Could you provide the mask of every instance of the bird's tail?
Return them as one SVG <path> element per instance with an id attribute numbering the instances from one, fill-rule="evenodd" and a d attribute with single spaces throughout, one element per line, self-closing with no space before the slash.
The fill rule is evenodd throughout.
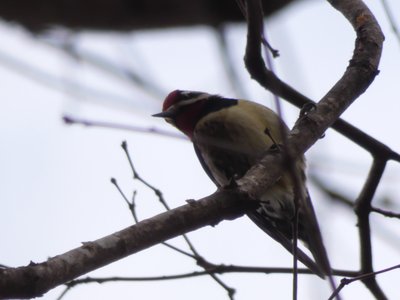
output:
<path id="1" fill-rule="evenodd" d="M 279 243 L 288 251 L 293 254 L 293 244 L 291 240 L 287 238 L 284 234 L 279 231 L 272 225 L 270 221 L 266 220 L 263 215 L 256 211 L 252 211 L 247 214 L 250 219 L 259 227 L 271 237 Z M 301 262 L 313 272 L 321 278 L 324 279 L 327 274 L 324 269 L 320 267 L 318 263 L 314 262 L 310 257 L 299 248 L 297 248 L 297 259 Z"/>
<path id="2" fill-rule="evenodd" d="M 307 191 L 307 195 L 304 200 L 305 204 L 300 211 L 300 215 L 299 220 L 303 221 L 301 225 L 303 230 L 303 234 L 299 237 L 304 241 L 311 252 L 319 269 L 323 272 L 323 274 L 328 276 L 329 281 L 332 288 L 334 291 L 336 288 L 336 284 L 333 278 L 332 274 L 332 270 L 325 246 L 324 245 L 321 232 L 318 223 L 309 195 Z"/>

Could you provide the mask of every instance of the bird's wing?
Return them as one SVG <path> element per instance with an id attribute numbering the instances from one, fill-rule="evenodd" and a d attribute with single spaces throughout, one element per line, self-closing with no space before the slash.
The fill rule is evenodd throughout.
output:
<path id="1" fill-rule="evenodd" d="M 202 167 L 208 176 L 214 183 L 218 188 L 222 186 L 216 181 L 216 180 L 211 172 L 209 168 L 205 162 L 201 154 L 201 152 L 198 147 L 195 143 L 193 143 L 194 149 L 199 161 L 200 161 Z"/>
<path id="2" fill-rule="evenodd" d="M 292 241 L 275 228 L 270 221 L 263 216 L 263 215 L 256 211 L 248 212 L 247 216 L 261 229 L 276 241 L 282 245 L 285 249 L 291 253 L 293 253 L 293 245 Z M 297 248 L 297 259 L 301 262 L 317 275 L 323 279 L 325 273 L 308 255 L 304 253 L 301 249 Z"/>
<path id="3" fill-rule="evenodd" d="M 270 236 L 279 243 L 287 250 L 291 253 L 293 253 L 293 245 L 292 241 L 274 227 L 270 221 L 257 211 L 253 211 L 246 214 L 256 225 Z M 319 277 L 324 278 L 324 271 L 319 268 L 317 264 L 306 254 L 302 250 L 298 248 L 297 253 L 298 260 L 306 266 L 313 272 L 319 276 Z M 194 148 L 200 162 L 202 166 L 206 173 L 209 177 L 214 183 L 218 187 L 222 187 L 216 180 L 204 160 L 198 147 L 194 144 Z"/>

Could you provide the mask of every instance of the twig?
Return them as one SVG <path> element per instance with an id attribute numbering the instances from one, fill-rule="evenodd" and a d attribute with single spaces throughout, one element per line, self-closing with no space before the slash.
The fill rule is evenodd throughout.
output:
<path id="1" fill-rule="evenodd" d="M 351 283 L 359 280 L 364 281 L 368 279 L 369 278 L 375 278 L 376 275 L 394 270 L 395 269 L 400 268 L 400 265 L 396 265 L 396 266 L 391 267 L 378 271 L 370 273 L 363 274 L 350 279 L 348 278 L 343 278 L 339 286 L 334 292 L 328 299 L 329 300 L 330 300 L 334 299 L 346 285 L 351 284 Z"/>
<path id="2" fill-rule="evenodd" d="M 301 189 L 302 191 L 301 185 L 306 183 L 301 182 L 300 176 L 296 176 L 295 160 L 285 152 L 286 160 L 293 184 L 294 198 L 294 216 L 292 221 L 293 245 L 292 249 L 293 261 L 293 269 L 292 292 L 292 299 L 297 300 L 298 294 L 298 240 L 299 236 L 298 229 L 300 200 L 302 196 Z M 267 40 L 264 26 L 262 26 L 261 41 L 264 46 L 264 53 L 268 69 L 275 73 L 274 65 L 270 53 L 275 58 L 279 56 L 278 50 L 273 49 Z M 283 112 L 281 102 L 281 100 L 277 94 L 273 93 L 274 101 L 278 116 L 283 120 L 284 120 Z M 287 143 L 287 135 L 285 131 L 283 123 L 280 123 L 280 130 L 283 140 L 284 149 L 286 149 Z"/>
<path id="3" fill-rule="evenodd" d="M 294 198 L 294 216 L 292 222 L 293 243 L 292 244 L 293 266 L 292 295 L 293 300 L 297 300 L 298 288 L 298 267 L 297 263 L 298 255 L 297 251 L 299 210 L 299 204 L 300 190 L 301 192 L 299 178 L 296 174 L 295 165 L 295 160 L 289 156 L 286 150 L 287 148 L 287 135 L 283 122 L 280 125 L 279 131 L 282 137 L 282 142 L 285 150 L 283 154 L 286 158 L 286 160 L 293 184 Z M 261 1 L 246 1 L 246 8 L 248 27 L 248 33 L 246 51 L 246 56 L 253 55 L 247 51 L 253 48 L 259 50 L 260 45 L 262 44 L 267 47 L 266 51 L 264 47 L 267 64 L 269 70 L 273 71 L 273 64 L 268 51 L 272 49 L 265 38 L 263 19 L 263 10 Z M 275 92 L 273 96 L 278 116 L 283 120 L 283 116 L 280 99 Z M 279 147 L 277 143 L 272 139 L 273 142 Z M 255 45 L 248 45 L 251 43 L 255 43 Z M 262 54 L 258 50 L 257 54 Z M 261 55 L 259 58 L 262 61 Z M 266 131 L 270 129 L 267 128 Z"/>
<path id="4" fill-rule="evenodd" d="M 128 206 L 129 210 L 130 210 L 136 224 L 137 223 L 139 222 L 138 219 L 135 207 L 137 206 L 135 205 L 136 189 L 133 193 L 132 199 L 130 202 L 127 198 L 120 187 L 119 186 L 115 178 L 111 178 L 111 182 L 117 189 L 124 200 Z"/>
<path id="5" fill-rule="evenodd" d="M 57 300 L 61 300 L 69 291 L 70 290 L 71 290 L 73 286 L 69 286 L 67 283 L 65 288 L 61 293 L 56 299 Z"/>
<path id="6" fill-rule="evenodd" d="M 276 58 L 280 56 L 279 51 L 279 50 L 273 48 L 266 37 L 264 32 L 261 38 L 261 41 L 263 45 L 264 45 L 266 49 L 268 49 L 270 53 L 271 53 L 273 58 Z"/>
<path id="7" fill-rule="evenodd" d="M 294 269 L 290 268 L 259 267 L 257 267 L 230 265 L 210 265 L 207 271 L 195 271 L 186 273 L 170 275 L 152 276 L 130 277 L 107 277 L 103 278 L 95 277 L 88 277 L 74 280 L 68 283 L 67 286 L 72 287 L 79 284 L 96 282 L 97 283 L 102 283 L 116 281 L 159 281 L 172 280 L 210 275 L 210 273 L 217 274 L 238 273 L 261 274 L 292 274 Z M 343 271 L 334 271 L 334 275 L 342 275 L 344 274 L 356 276 L 360 273 L 348 271 L 341 270 Z M 315 275 L 313 272 L 305 268 L 299 268 L 297 273 L 305 275 Z"/>
<path id="8" fill-rule="evenodd" d="M 396 213 L 389 211 L 385 210 L 375 207 L 371 207 L 371 211 L 377 213 L 378 213 L 384 216 L 392 218 L 400 218 L 400 213 Z"/>
<path id="9" fill-rule="evenodd" d="M 298 231 L 299 209 L 299 201 L 297 191 L 298 193 L 298 189 L 296 189 L 295 193 L 295 197 L 294 201 L 295 205 L 295 210 L 294 217 L 292 222 L 293 242 L 293 273 L 292 294 L 292 298 L 293 300 L 297 300 L 298 290 L 298 270 L 297 257 L 298 235 Z"/>
<path id="10" fill-rule="evenodd" d="M 27 63 L 19 58 L 5 52 L 0 51 L 0 64 L 23 77 L 27 78 L 33 82 L 54 90 L 57 90 L 65 94 L 74 98 L 74 100 L 79 100 L 84 98 L 87 101 L 101 105 L 111 106 L 114 108 L 118 107 L 126 110 L 127 108 L 132 109 L 132 97 L 126 97 L 104 90 L 100 90 L 98 87 L 94 88 L 86 85 L 80 84 L 73 79 L 65 78 L 60 78 L 57 74 L 53 74 L 42 69 L 36 67 L 32 64 Z"/>
<path id="11" fill-rule="evenodd" d="M 140 181 L 142 183 L 154 192 L 158 198 L 160 202 L 164 207 L 166 210 L 170 210 L 170 209 L 163 196 L 161 191 L 142 178 L 138 173 L 135 168 L 129 152 L 127 147 L 127 143 L 128 142 L 124 141 L 120 144 L 125 153 L 131 168 L 131 170 L 133 174 L 133 179 Z"/>
<path id="12" fill-rule="evenodd" d="M 170 207 L 165 200 L 162 192 L 140 176 L 135 168 L 128 149 L 127 142 L 123 140 L 121 146 L 125 153 L 130 165 L 133 174 L 133 178 L 139 181 L 154 192 L 165 209 L 165 210 L 170 211 Z M 190 249 L 192 251 L 193 255 L 164 242 L 162 244 L 180 253 L 190 257 L 196 260 L 197 264 L 202 267 L 207 271 L 209 264 L 199 253 L 194 246 L 186 234 L 181 235 Z M 210 273 L 208 274 L 222 287 L 226 290 L 230 299 L 233 299 L 235 293 L 235 289 L 229 287 L 214 274 Z"/>
<path id="13" fill-rule="evenodd" d="M 137 126 L 132 125 L 120 124 L 112 122 L 96 121 L 76 118 L 76 117 L 64 115 L 63 120 L 66 124 L 71 125 L 79 124 L 88 127 L 100 127 L 114 129 L 132 131 L 140 133 L 155 134 L 163 136 L 175 138 L 185 140 L 189 140 L 181 134 L 174 133 L 169 131 L 167 131 L 154 127 L 148 127 L 148 128 Z"/>
<path id="14" fill-rule="evenodd" d="M 301 205 L 305 215 L 307 226 L 313 234 L 309 239 L 310 247 L 319 267 L 323 273 L 329 276 L 329 281 L 334 291 L 336 286 L 332 277 L 330 263 L 328 257 L 322 238 L 317 220 L 314 211 L 312 207 L 312 203 L 308 196 L 304 186 L 304 181 L 297 170 L 296 163 L 296 156 L 293 155 L 288 146 L 288 140 L 282 123 L 281 128 L 283 139 L 286 150 L 283 154 L 285 165 L 290 173 L 293 184 L 295 216 L 293 219 L 293 238 L 292 249 L 294 266 L 293 283 L 293 299 L 297 299 L 297 276 L 296 272 L 297 266 L 297 249 L 298 227 L 299 210 Z M 261 54 L 261 45 L 265 36 L 264 31 L 261 2 L 256 0 L 252 1 L 248 0 L 246 9 L 247 13 L 248 28 L 248 32 L 245 58 L 246 66 L 251 76 L 267 89 L 269 88 L 268 84 L 272 84 L 271 92 L 273 93 L 278 114 L 282 119 L 282 112 L 280 102 L 277 91 L 278 89 L 277 82 L 271 82 L 269 76 L 272 75 L 276 77 L 273 69 L 273 65 L 268 50 L 265 54 L 267 63 L 267 68 Z M 308 116 L 305 114 L 299 120 Z"/>
<path id="15" fill-rule="evenodd" d="M 371 210 L 371 203 L 384 171 L 387 161 L 379 158 L 375 157 L 367 179 L 359 196 L 355 203 L 355 210 L 358 220 L 359 236 L 360 240 L 361 272 L 363 274 L 373 274 L 372 251 L 371 237 L 369 217 Z M 385 294 L 379 286 L 374 276 L 369 276 L 361 280 L 377 299 L 386 299 Z"/>
<path id="16" fill-rule="evenodd" d="M 343 194 L 338 192 L 333 189 L 328 187 L 328 185 L 315 175 L 311 174 L 309 177 L 316 186 L 331 199 L 335 199 L 336 200 L 340 203 L 345 205 L 345 206 L 353 208 L 354 206 L 354 201 L 351 200 Z"/>
<path id="17" fill-rule="evenodd" d="M 111 183 L 115 186 L 126 203 L 134 219 L 135 223 L 138 223 L 139 221 L 137 216 L 135 207 L 136 207 L 135 203 L 136 191 L 134 191 L 132 199 L 132 201 L 129 201 L 126 196 L 122 190 L 119 186 L 115 178 L 111 178 Z M 196 259 L 196 256 L 193 255 L 170 244 L 166 242 L 162 242 L 163 245 L 186 256 Z"/>
<path id="18" fill-rule="evenodd" d="M 219 265 L 209 264 L 207 270 L 203 271 L 197 271 L 179 274 L 169 275 L 137 277 L 88 277 L 74 280 L 67 283 L 67 287 L 57 299 L 59 300 L 72 288 L 80 284 L 91 283 L 98 283 L 100 284 L 110 282 L 124 282 L 147 281 L 158 281 L 175 280 L 210 275 L 210 273 L 215 274 L 240 273 L 267 274 L 293 274 L 293 269 L 291 268 L 258 267 L 231 265 Z M 343 276 L 354 277 L 359 275 L 359 273 L 345 270 L 334 270 L 332 274 Z M 298 271 L 299 274 L 314 276 L 314 273 L 308 269 L 304 268 L 299 268 Z"/>
<path id="19" fill-rule="evenodd" d="M 166 242 L 163 242 L 162 244 L 167 247 L 177 252 L 179 252 L 179 253 L 194 259 L 196 260 L 197 259 L 196 255 L 194 255 L 175 246 L 173 246 L 173 245 Z"/>
<path id="20" fill-rule="evenodd" d="M 131 85 L 133 84 L 140 88 L 144 91 L 151 94 L 156 97 L 162 96 L 165 92 L 159 86 L 155 84 L 154 80 L 151 80 L 145 76 L 143 76 L 143 70 L 149 70 L 148 66 L 141 66 L 141 72 L 137 72 L 131 68 L 127 68 L 127 63 L 118 65 L 97 53 L 81 49 L 70 43 L 65 47 L 65 42 L 53 43 L 43 40 L 42 40 L 45 44 L 54 48 L 78 61 L 82 61 L 109 75 L 116 77 L 118 79 L 127 81 Z"/>
<path id="21" fill-rule="evenodd" d="M 351 200 L 343 194 L 338 192 L 330 187 L 315 175 L 311 175 L 309 178 L 312 180 L 315 185 L 331 199 L 334 199 L 343 204 L 349 207 L 353 208 L 355 204 L 354 201 Z M 394 218 L 400 218 L 400 213 L 397 213 L 386 210 L 376 207 L 371 204 L 370 211 L 373 212 L 380 214 L 387 217 Z"/>
<path id="22" fill-rule="evenodd" d="M 395 36 L 400 46 L 400 33 L 397 26 L 395 19 L 395 18 L 392 13 L 392 10 L 386 0 L 381 0 L 381 2 L 390 25 Z"/>
<path id="23" fill-rule="evenodd" d="M 225 26 L 222 24 L 214 29 L 216 36 L 219 48 L 219 52 L 221 60 L 223 66 L 229 82 L 230 86 L 238 97 L 236 98 L 246 98 L 246 92 L 243 83 L 238 74 L 235 67 L 236 65 L 232 60 L 230 55 L 228 42 L 226 37 L 226 33 Z"/>
<path id="24" fill-rule="evenodd" d="M 127 142 L 123 141 L 121 145 L 121 146 L 125 153 L 129 162 L 133 174 L 133 178 L 141 182 L 155 193 L 163 207 L 168 211 L 171 209 L 165 200 L 161 191 L 142 178 L 138 173 L 135 168 L 129 152 L 128 149 Z M 197 251 L 194 247 L 190 240 L 189 240 L 185 234 L 182 235 L 182 236 L 188 245 L 191 250 L 194 254 L 195 255 L 200 257 L 200 256 Z"/>

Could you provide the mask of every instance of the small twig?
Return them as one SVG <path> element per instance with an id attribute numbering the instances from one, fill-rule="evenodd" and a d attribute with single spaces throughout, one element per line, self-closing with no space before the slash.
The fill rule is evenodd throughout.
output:
<path id="1" fill-rule="evenodd" d="M 218 44 L 221 61 L 228 79 L 230 86 L 235 93 L 239 98 L 246 98 L 246 92 L 244 87 L 243 82 L 238 74 L 235 67 L 236 63 L 232 61 L 231 55 L 230 55 L 228 42 L 226 36 L 225 29 L 225 25 L 220 25 L 214 29 L 215 31 Z"/>
<path id="2" fill-rule="evenodd" d="M 222 281 L 214 274 L 207 273 L 221 286 L 221 287 L 225 289 L 227 293 L 230 300 L 234 300 L 234 296 L 236 292 L 236 290 L 235 289 L 230 287 L 227 285 Z"/>
<path id="3" fill-rule="evenodd" d="M 116 187 L 119 192 L 128 206 L 131 207 L 131 203 L 130 202 L 125 195 L 119 186 L 115 178 L 111 178 L 110 180 L 112 184 Z"/>
<path id="4" fill-rule="evenodd" d="M 136 189 L 133 193 L 132 199 L 130 202 L 127 198 L 120 187 L 119 186 L 115 178 L 111 178 L 111 182 L 117 189 L 124 200 L 128 206 L 129 210 L 130 210 L 136 224 L 137 223 L 139 222 L 137 216 L 135 207 L 135 203 Z"/>
<path id="5" fill-rule="evenodd" d="M 74 285 L 70 286 L 71 285 L 67 284 L 65 289 L 62 292 L 56 299 L 57 300 L 61 300 L 69 291 Z"/>
<path id="6" fill-rule="evenodd" d="M 394 218 L 400 218 L 400 213 L 396 213 L 389 211 L 385 210 L 375 207 L 371 207 L 371 211 L 377 213 L 378 213 L 384 216 Z"/>
<path id="7" fill-rule="evenodd" d="M 138 180 L 155 193 L 163 207 L 168 211 L 171 209 L 165 200 L 162 192 L 140 176 L 135 168 L 129 152 L 127 142 L 123 140 L 121 146 L 127 158 L 131 168 L 133 175 L 133 179 Z M 191 251 L 192 251 L 193 255 L 167 243 L 164 242 L 160 243 L 180 253 L 190 257 L 196 260 L 197 264 L 202 267 L 207 271 L 207 267 L 209 264 L 199 253 L 185 233 L 180 236 L 182 236 Z M 222 287 L 226 290 L 230 299 L 232 299 L 235 293 L 234 289 L 228 286 L 223 282 L 213 273 L 208 274 Z"/>
<path id="8" fill-rule="evenodd" d="M 294 201 L 295 205 L 295 212 L 292 224 L 293 240 L 293 273 L 292 294 L 292 298 L 293 300 L 297 300 L 298 288 L 298 266 L 297 259 L 298 253 L 297 255 L 298 236 L 298 232 L 299 210 L 299 200 L 295 191 L 295 197 Z"/>
<path id="9" fill-rule="evenodd" d="M 354 206 L 354 202 L 343 194 L 338 192 L 335 190 L 331 188 L 317 176 L 313 174 L 312 173 L 309 177 L 314 184 L 324 193 L 331 199 L 337 200 L 340 203 L 352 208 Z"/>
<path id="10" fill-rule="evenodd" d="M 110 122 L 99 121 L 80 119 L 75 117 L 64 115 L 63 120 L 66 124 L 71 125 L 77 124 L 82 125 L 88 127 L 99 127 L 115 129 L 132 131 L 140 133 L 153 134 L 169 137 L 185 140 L 189 140 L 181 134 L 174 133 L 169 131 L 167 131 L 154 127 L 143 127 L 131 125 L 121 124 Z"/>
<path id="11" fill-rule="evenodd" d="M 354 206 L 354 202 L 344 195 L 336 191 L 331 188 L 325 183 L 315 175 L 310 176 L 310 177 L 314 184 L 331 199 L 334 199 L 339 201 L 337 202 L 344 204 L 349 207 L 353 207 Z M 400 213 L 397 213 L 385 210 L 371 205 L 370 211 L 373 212 L 380 214 L 387 217 L 394 218 L 400 218 Z"/>
<path id="12" fill-rule="evenodd" d="M 80 84 L 76 79 L 64 77 L 61 78 L 58 73 L 54 74 L 45 70 L 45 68 L 35 66 L 31 63 L 27 63 L 25 59 L 20 59 L 16 53 L 16 55 L 7 53 L 0 50 L 0 65 L 9 69 L 10 71 L 15 72 L 33 82 L 48 88 L 59 91 L 72 98 L 79 101 L 83 98 L 99 105 L 104 105 L 111 106 L 114 108 L 121 108 L 125 110 L 128 108 L 127 103 L 132 103 L 132 98 L 119 95 L 100 88 L 98 84 L 96 88 L 86 85 Z"/>
<path id="13" fill-rule="evenodd" d="M 372 249 L 371 233 L 369 215 L 371 211 L 371 203 L 383 175 L 386 166 L 387 160 L 375 156 L 367 179 L 361 191 L 358 198 L 355 203 L 354 209 L 357 216 L 357 221 L 359 230 L 360 248 L 361 270 L 362 274 L 373 274 Z M 369 276 L 361 280 L 364 284 L 377 299 L 387 299 L 383 291 L 373 276 Z"/>
<path id="14" fill-rule="evenodd" d="M 130 165 L 133 174 L 133 178 L 136 180 L 140 181 L 142 183 L 154 192 L 158 198 L 160 202 L 164 207 L 166 210 L 170 210 L 170 209 L 163 196 L 161 191 L 142 178 L 138 173 L 135 168 L 132 160 L 127 147 L 127 142 L 123 141 L 121 145 L 121 146 L 125 153 Z"/>
<path id="15" fill-rule="evenodd" d="M 331 300 L 335 298 L 333 297 L 337 297 L 341 290 L 347 285 L 359 280 L 363 281 L 369 278 L 375 278 L 376 275 L 394 270 L 400 268 L 400 264 L 395 266 L 391 267 L 378 271 L 360 275 L 350 279 L 348 278 L 344 278 L 342 279 L 340 284 L 338 287 L 332 294 L 327 300 Z"/>
<path id="16" fill-rule="evenodd" d="M 56 43 L 47 42 L 46 44 L 51 46 L 56 49 L 61 51 L 71 57 L 75 60 L 80 62 L 82 61 L 96 68 L 97 70 L 113 76 L 120 80 L 125 80 L 130 84 L 134 84 L 135 86 L 140 88 L 144 91 L 158 97 L 162 96 L 164 92 L 161 87 L 154 83 L 156 82 L 150 79 L 151 77 L 142 70 L 149 70 L 149 65 L 137 67 L 138 70 L 134 70 L 132 67 L 128 68 L 126 63 L 123 62 L 119 65 L 115 63 L 103 56 L 97 53 L 82 49 L 70 43 L 67 44 L 63 41 L 60 42 Z M 143 59 L 139 60 L 143 64 Z"/>
<path id="17" fill-rule="evenodd" d="M 294 217 L 292 221 L 293 235 L 292 251 L 293 257 L 293 267 L 294 271 L 293 278 L 293 299 L 297 299 L 298 280 L 297 275 L 297 259 L 298 257 L 297 248 L 299 212 L 301 206 L 306 213 L 305 220 L 313 233 L 309 240 L 309 246 L 318 265 L 325 274 L 329 276 L 329 281 L 333 291 L 336 287 L 333 277 L 331 275 L 331 269 L 329 260 L 322 238 L 317 220 L 314 211 L 312 207 L 312 203 L 307 194 L 304 180 L 300 176 L 298 168 L 296 165 L 297 160 L 293 156 L 288 150 L 288 137 L 282 122 L 280 130 L 285 151 L 284 156 L 287 169 L 291 177 L 294 194 Z M 281 102 L 278 96 L 281 92 L 282 85 L 275 80 L 271 81 L 269 77 L 277 78 L 274 72 L 273 63 L 268 50 L 273 51 L 272 47 L 266 42 L 264 27 L 261 1 L 253 1 L 247 0 L 247 10 L 248 32 L 245 59 L 246 66 L 253 79 L 257 80 L 260 84 L 270 90 L 273 94 L 278 115 L 283 120 Z M 264 45 L 266 65 L 261 55 L 261 44 Z M 299 120 L 303 119 L 300 116 Z"/>
<path id="18" fill-rule="evenodd" d="M 136 213 L 135 204 L 136 191 L 133 192 L 132 201 L 129 201 L 126 196 L 123 192 L 121 188 L 119 186 L 115 178 L 111 178 L 111 182 L 117 189 L 128 206 L 129 210 L 130 210 L 135 222 L 136 223 L 140 222 L 139 221 Z M 166 242 L 162 242 L 161 244 L 179 253 L 197 260 L 196 256 L 189 253 L 170 244 Z"/>
<path id="19" fill-rule="evenodd" d="M 136 190 L 133 192 L 132 201 L 129 201 L 128 199 L 122 190 L 119 186 L 115 178 L 111 178 L 111 183 L 115 186 L 126 203 L 134 219 L 135 223 L 138 223 L 139 221 L 137 216 L 135 206 L 136 208 L 135 202 L 135 198 L 137 193 Z M 191 254 L 172 245 L 166 242 L 162 242 L 161 244 L 182 254 L 189 257 L 196 259 L 196 256 Z"/>
<path id="20" fill-rule="evenodd" d="M 208 276 L 212 274 L 241 273 L 266 274 L 293 274 L 293 268 L 256 267 L 232 265 L 217 265 L 207 262 L 205 271 L 197 271 L 179 274 L 170 275 L 152 276 L 130 277 L 108 277 L 104 278 L 96 277 L 88 277 L 75 280 L 68 282 L 66 288 L 56 300 L 59 300 L 72 288 L 79 284 L 92 283 L 97 283 L 101 284 L 103 283 L 120 281 L 121 282 L 150 281 L 159 281 L 174 280 L 204 276 Z M 351 271 L 341 270 L 334 270 L 332 274 L 343 276 L 353 277 L 358 275 L 359 273 Z M 298 274 L 310 275 L 314 276 L 315 274 L 310 270 L 306 268 L 298 268 Z M 227 291 L 235 291 L 227 287 Z"/>
<path id="21" fill-rule="evenodd" d="M 162 244 L 167 247 L 177 252 L 179 252 L 179 253 L 194 259 L 196 259 L 198 258 L 194 255 L 181 249 L 166 242 L 163 242 Z"/>
<path id="22" fill-rule="evenodd" d="M 137 216 L 136 209 L 136 204 L 135 200 L 136 200 L 137 191 L 135 190 L 134 190 L 132 195 L 130 205 L 132 209 L 132 214 L 134 219 L 137 224 L 139 220 Z"/>
<path id="23" fill-rule="evenodd" d="M 107 277 L 103 278 L 95 277 L 89 277 L 73 280 L 66 285 L 69 287 L 73 287 L 79 284 L 90 283 L 94 282 L 98 283 L 102 283 L 116 281 L 162 281 L 205 276 L 212 274 L 241 273 L 266 274 L 292 274 L 294 269 L 290 268 L 259 267 L 257 267 L 230 265 L 216 265 L 210 264 L 207 270 L 201 271 L 195 271 L 186 273 L 170 275 L 152 276 L 128 277 Z M 341 270 L 333 272 L 337 275 L 343 275 L 343 274 L 356 276 L 359 273 Z M 305 268 L 299 268 L 297 273 L 305 275 L 315 275 L 313 272 Z"/>
<path id="24" fill-rule="evenodd" d="M 272 55 L 273 58 L 276 58 L 280 56 L 279 51 L 279 50 L 273 48 L 269 42 L 268 41 L 265 35 L 265 33 L 264 31 L 262 38 L 261 36 L 261 41 L 263 45 L 267 48 Z"/>
<path id="25" fill-rule="evenodd" d="M 135 207 L 135 201 L 136 191 L 133 192 L 132 201 L 129 201 L 126 196 L 122 190 L 119 186 L 115 178 L 111 178 L 111 183 L 114 184 L 117 189 L 128 206 L 128 207 L 131 212 L 134 219 L 135 223 L 139 223 L 136 212 Z M 186 256 L 196 259 L 196 256 L 191 254 L 172 245 L 166 242 L 162 242 L 163 245 Z M 140 180 L 143 182 L 136 172 L 135 168 L 133 166 L 130 156 L 126 150 L 126 146 L 125 144 L 124 149 L 128 155 L 128 160 L 130 161 L 131 167 L 134 171 L 134 178 Z M 161 192 L 155 194 L 160 195 L 162 196 Z M 145 185 L 149 187 L 148 183 Z M 123 142 L 123 144 L 126 143 L 127 142 Z"/>
<path id="26" fill-rule="evenodd" d="M 395 36 L 400 46 L 400 33 L 397 26 L 395 19 L 395 18 L 392 13 L 392 10 L 386 0 L 381 0 L 381 2 L 390 25 Z"/>
<path id="27" fill-rule="evenodd" d="M 254 3 L 254 4 L 246 2 L 247 6 L 246 13 L 247 11 L 248 30 L 250 33 L 250 27 L 253 27 L 254 33 L 253 35 L 259 39 L 254 41 L 257 43 L 261 42 L 264 46 L 266 62 L 269 70 L 274 73 L 273 63 L 268 50 L 272 52 L 273 58 L 278 52 L 272 48 L 266 39 L 263 21 L 262 8 L 261 0 Z M 298 213 L 299 205 L 298 201 L 299 191 L 299 183 L 296 179 L 294 164 L 293 160 L 289 158 L 286 151 L 285 151 L 284 155 L 288 157 L 289 170 L 294 183 L 293 191 L 294 189 L 294 217 L 292 221 L 293 245 L 292 243 L 293 266 L 292 293 L 292 299 L 297 300 L 298 288 L 298 267 L 297 263 L 298 255 L 297 251 L 298 231 Z M 276 93 L 272 93 L 277 113 L 281 120 L 284 119 L 280 100 Z M 281 121 L 279 131 L 282 139 L 282 143 L 286 150 L 287 140 L 287 136 L 284 124 Z M 269 128 L 265 128 L 265 133 L 269 136 L 276 147 L 280 148 L 278 143 L 276 143 L 271 134 Z M 250 38 L 248 37 L 247 45 L 250 43 Z"/>
<path id="28" fill-rule="evenodd" d="M 133 174 L 133 178 L 140 181 L 141 182 L 146 186 L 152 190 L 153 190 L 157 197 L 158 197 L 159 201 L 168 212 L 170 209 L 169 205 L 167 204 L 161 191 L 149 183 L 141 177 L 138 173 L 135 168 L 129 152 L 128 149 L 127 142 L 123 141 L 121 145 L 126 155 L 130 165 Z M 191 250 L 196 256 L 201 257 L 196 250 L 191 242 L 185 234 L 182 235 L 182 236 Z"/>

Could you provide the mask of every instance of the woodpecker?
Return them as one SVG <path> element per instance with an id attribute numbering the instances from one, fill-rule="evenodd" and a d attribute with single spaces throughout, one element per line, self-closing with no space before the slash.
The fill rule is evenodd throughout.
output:
<path id="1" fill-rule="evenodd" d="M 190 138 L 193 143 L 195 151 L 205 171 L 218 188 L 229 186 L 235 180 L 239 179 L 271 149 L 279 149 L 284 140 L 284 135 L 288 134 L 289 130 L 278 115 L 265 106 L 246 100 L 230 99 L 202 92 L 192 91 L 175 90 L 166 97 L 163 104 L 162 112 L 152 116 L 163 118 Z M 292 175 L 287 171 L 265 193 L 259 200 L 259 207 L 253 211 L 247 213 L 248 217 L 263 230 L 292 253 L 293 249 L 293 221 L 295 209 Z M 294 164 L 294 169 L 300 179 L 300 184 L 298 228 L 298 236 L 306 245 L 313 255 L 315 262 L 299 249 L 297 253 L 298 259 L 320 277 L 331 274 L 331 270 L 310 198 L 306 187 L 305 166 L 305 160 L 302 155 Z"/>

